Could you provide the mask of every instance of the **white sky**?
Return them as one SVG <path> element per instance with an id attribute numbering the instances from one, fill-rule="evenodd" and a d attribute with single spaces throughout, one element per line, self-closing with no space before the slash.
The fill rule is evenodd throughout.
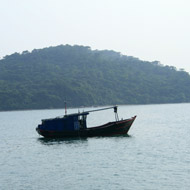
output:
<path id="1" fill-rule="evenodd" d="M 189 49 L 190 43 L 190 0 L 0 0 L 0 57 L 17 52 L 36 49 L 63 44 L 78 45 L 84 45 L 89 46 L 93 49 L 103 50 L 104 49 L 114 50 L 126 55 L 137 57 L 142 60 L 152 61 L 157 60 L 161 62 L 161 64 L 173 66 L 177 68 L 183 68 L 190 73 L 190 53 Z"/>

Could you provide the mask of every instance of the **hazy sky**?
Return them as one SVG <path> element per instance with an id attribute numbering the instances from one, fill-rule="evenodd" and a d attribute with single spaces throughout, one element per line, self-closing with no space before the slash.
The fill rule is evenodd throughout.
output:
<path id="1" fill-rule="evenodd" d="M 0 0 L 0 57 L 17 52 L 36 49 L 63 44 L 78 45 L 84 45 L 89 46 L 93 49 L 103 50 L 104 49 L 114 50 L 126 55 L 137 57 L 140 59 L 150 61 L 159 60 L 161 64 L 174 66 L 177 68 L 183 68 L 190 73 L 190 0 Z"/>

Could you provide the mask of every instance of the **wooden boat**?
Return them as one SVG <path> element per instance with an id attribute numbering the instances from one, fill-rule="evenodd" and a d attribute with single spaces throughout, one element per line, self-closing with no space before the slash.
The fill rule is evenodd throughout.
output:
<path id="1" fill-rule="evenodd" d="M 37 132 L 42 136 L 48 138 L 52 138 L 73 137 L 86 137 L 103 136 L 107 136 L 120 135 L 127 134 L 136 117 L 137 116 L 131 117 L 133 118 L 123 120 L 119 120 L 117 112 L 117 106 L 106 108 L 95 110 L 91 110 L 86 112 L 71 114 L 66 114 L 62 117 L 58 117 L 51 119 L 46 119 L 42 120 L 42 122 L 36 129 Z M 107 109 L 111 109 L 109 108 L 114 108 L 115 115 L 116 121 L 109 122 L 105 124 L 100 126 L 87 128 L 86 120 L 87 116 L 90 112 L 99 111 Z"/>

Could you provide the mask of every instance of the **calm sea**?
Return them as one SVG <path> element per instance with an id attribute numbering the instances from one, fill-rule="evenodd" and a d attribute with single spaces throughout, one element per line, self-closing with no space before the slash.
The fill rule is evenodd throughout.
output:
<path id="1" fill-rule="evenodd" d="M 129 118 L 137 114 L 137 119 L 133 124 L 128 136 L 114 137 L 100 137 L 96 138 L 51 140 L 47 140 L 41 137 L 36 133 L 35 128 L 41 121 L 41 119 L 54 117 L 65 114 L 63 109 L 52 110 L 16 111 L 6 112 L 0 112 L 0 190 L 61 190 L 65 189 L 70 190 L 144 190 L 190 190 L 190 184 L 190 104 L 166 104 L 164 105 L 149 105 L 127 106 L 120 106 L 118 111 L 120 118 Z M 95 112 L 89 115 L 88 120 L 88 125 L 93 126 L 101 124 L 110 120 L 114 119 L 113 109 L 101 112 Z M 68 113 L 78 112 L 78 109 L 69 109 Z M 79 111 L 85 111 L 89 109 L 86 108 Z"/>

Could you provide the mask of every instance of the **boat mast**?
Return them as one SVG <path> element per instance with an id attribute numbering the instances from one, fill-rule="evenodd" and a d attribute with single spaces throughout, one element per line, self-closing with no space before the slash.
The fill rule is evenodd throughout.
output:
<path id="1" fill-rule="evenodd" d="M 116 121 L 119 121 L 119 119 L 117 111 L 117 106 L 111 106 L 113 107 L 109 107 L 100 109 L 87 111 L 88 113 L 91 112 L 100 111 L 110 109 L 114 108 L 112 109 L 114 109 L 115 117 Z"/>

